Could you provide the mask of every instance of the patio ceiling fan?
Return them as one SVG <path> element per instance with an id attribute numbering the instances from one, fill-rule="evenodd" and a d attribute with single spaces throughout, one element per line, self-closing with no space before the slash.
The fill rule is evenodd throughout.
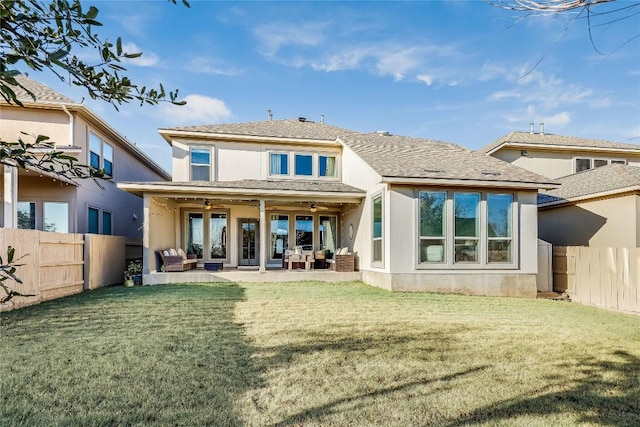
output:
<path id="1" fill-rule="evenodd" d="M 319 205 L 315 202 L 310 202 L 309 204 L 309 208 L 310 212 L 315 212 L 319 210 L 326 210 L 330 209 L 328 207 Z"/>

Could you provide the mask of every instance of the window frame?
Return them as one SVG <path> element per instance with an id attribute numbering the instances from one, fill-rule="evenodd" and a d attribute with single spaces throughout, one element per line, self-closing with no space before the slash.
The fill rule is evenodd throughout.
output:
<path id="1" fill-rule="evenodd" d="M 112 211 L 104 210 L 101 211 L 100 225 L 101 227 L 100 234 L 104 235 L 114 235 L 113 230 L 114 220 Z M 105 214 L 109 214 L 109 231 L 111 231 L 107 234 L 105 231 Z"/>
<path id="2" fill-rule="evenodd" d="M 20 204 L 24 204 L 28 203 L 29 205 L 30 225 L 34 227 L 26 228 L 19 227 L 19 223 L 16 217 L 17 225 L 17 229 L 27 229 L 38 230 L 38 202 L 33 200 L 18 200 L 17 205 L 16 215 L 18 215 Z M 31 211 L 33 211 L 33 217 L 31 217 Z"/>
<path id="3" fill-rule="evenodd" d="M 384 237 L 385 233 L 385 221 L 384 208 L 385 210 L 384 195 L 381 191 L 371 196 L 371 267 L 383 268 L 385 260 L 385 241 Z M 376 222 L 375 217 L 375 205 L 378 198 L 380 201 L 380 237 L 375 237 L 375 226 Z M 380 248 L 380 259 L 375 259 L 375 245 L 379 242 Z"/>
<path id="4" fill-rule="evenodd" d="M 199 182 L 208 182 L 213 181 L 212 176 L 213 153 L 212 152 L 211 147 L 197 146 L 189 146 L 189 180 Z M 207 151 L 208 157 L 208 164 L 200 163 L 193 163 L 193 154 L 195 150 L 199 150 L 203 152 Z M 208 167 L 208 179 L 194 179 L 194 167 L 201 168 Z"/>
<path id="5" fill-rule="evenodd" d="M 419 270 L 515 270 L 520 269 L 519 254 L 519 238 L 520 234 L 518 193 L 514 192 L 495 190 L 495 191 L 473 188 L 462 188 L 458 189 L 450 188 L 437 187 L 433 188 L 415 188 L 414 193 L 415 210 L 414 231 L 414 269 Z M 444 220 L 445 224 L 445 252 L 443 262 L 420 262 L 420 243 L 421 239 L 420 232 L 420 196 L 421 192 L 446 192 Z M 476 193 L 480 194 L 478 218 L 480 227 L 477 246 L 477 262 L 455 262 L 455 226 L 454 197 L 455 193 Z M 506 240 L 502 238 L 489 238 L 488 227 L 488 195 L 511 195 L 511 211 L 509 215 L 510 220 L 511 262 L 489 262 L 488 246 L 490 240 Z"/>
<path id="6" fill-rule="evenodd" d="M 582 171 L 592 170 L 598 168 L 594 165 L 596 161 L 605 161 L 606 165 L 602 165 L 597 167 L 602 167 L 608 165 L 615 164 L 624 164 L 624 165 L 628 164 L 627 158 L 619 158 L 596 156 L 572 156 L 572 174 L 579 173 L 577 166 L 577 160 L 589 160 L 589 168 Z"/>
<path id="7" fill-rule="evenodd" d="M 115 146 L 108 142 L 93 131 L 89 130 L 88 143 L 88 164 L 93 167 L 99 170 L 105 170 L 105 176 L 108 178 L 114 178 L 115 150 Z M 105 145 L 111 149 L 111 160 L 106 159 L 105 152 Z M 95 140 L 99 145 L 99 152 L 94 151 L 92 144 Z M 97 156 L 97 161 L 98 165 L 97 167 L 93 164 L 92 155 Z M 106 162 L 110 164 L 110 173 L 107 172 Z"/>
<path id="8" fill-rule="evenodd" d="M 293 215 L 293 219 L 294 243 L 294 247 L 300 246 L 298 239 L 298 228 L 297 226 L 298 218 L 307 217 L 311 218 L 311 248 L 302 248 L 302 250 L 315 250 L 315 242 L 316 234 L 315 236 L 316 220 L 316 215 L 308 213 L 297 213 Z"/>
<path id="9" fill-rule="evenodd" d="M 341 172 L 341 158 L 340 153 L 335 152 L 292 149 L 288 150 L 287 149 L 281 150 L 275 149 L 273 150 L 267 150 L 267 176 L 270 178 L 305 180 L 316 180 L 339 181 Z M 273 173 L 271 166 L 271 159 L 272 155 L 284 155 L 287 159 L 287 174 Z M 297 156 L 307 156 L 311 157 L 311 175 L 296 174 L 296 162 Z M 321 175 L 321 171 L 320 162 L 323 157 L 328 159 L 333 157 L 334 161 L 334 175 Z"/>
<path id="10" fill-rule="evenodd" d="M 63 204 L 67 206 L 66 217 L 67 222 L 65 231 L 59 231 L 55 230 L 50 232 L 55 232 L 65 234 L 72 232 L 72 223 L 71 225 L 72 218 L 71 203 L 68 201 L 54 201 L 42 200 L 42 230 L 49 232 L 49 230 L 46 230 L 47 210 L 47 205 L 55 205 L 53 204 L 61 205 Z"/>

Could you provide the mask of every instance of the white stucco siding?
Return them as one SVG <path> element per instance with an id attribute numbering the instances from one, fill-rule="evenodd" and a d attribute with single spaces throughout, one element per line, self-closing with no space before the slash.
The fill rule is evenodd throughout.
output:
<path id="1" fill-rule="evenodd" d="M 390 227 L 390 210 L 389 195 L 386 184 L 380 184 L 381 176 L 377 173 L 348 147 L 344 147 L 342 154 L 342 171 L 343 183 L 367 191 L 367 195 L 362 204 L 352 211 L 345 214 L 341 219 L 341 242 L 338 246 L 347 246 L 357 254 L 358 260 L 358 266 L 360 270 L 369 270 L 381 272 L 389 272 L 389 266 L 388 258 L 390 243 L 389 235 Z M 384 251 L 383 255 L 384 265 L 372 267 L 372 196 L 383 194 L 383 208 L 385 213 L 383 220 L 383 233 Z M 349 228 L 351 224 L 354 229 L 354 239 L 349 239 Z"/>
<path id="2" fill-rule="evenodd" d="M 640 155 L 623 154 L 604 151 L 581 151 L 577 149 L 574 151 L 546 150 L 526 149 L 526 155 L 523 155 L 523 149 L 503 148 L 490 155 L 512 164 L 552 179 L 563 177 L 575 173 L 574 164 L 576 158 L 616 160 L 626 160 L 629 165 L 640 166 Z"/>
<path id="3" fill-rule="evenodd" d="M 0 119 L 2 124 L 0 127 L 0 137 L 5 141 L 17 141 L 19 137 L 29 143 L 33 143 L 35 139 L 21 134 L 21 132 L 26 132 L 30 134 L 48 136 L 49 140 L 61 146 L 68 146 L 73 145 L 70 139 L 70 132 L 69 127 L 70 119 L 62 110 L 36 110 L 24 108 L 14 108 L 3 106 L 0 112 Z"/>
<path id="4" fill-rule="evenodd" d="M 635 194 L 627 194 L 614 197 L 592 200 L 588 200 L 571 205 L 548 209 L 543 209 L 539 213 L 540 238 L 548 241 L 555 245 L 566 246 L 633 247 L 638 247 L 640 242 L 640 197 Z"/>
<path id="5" fill-rule="evenodd" d="M 212 152 L 215 166 L 213 172 L 215 181 L 232 181 L 246 179 L 267 179 L 267 173 L 266 169 L 267 165 L 266 155 L 263 151 L 263 147 L 260 144 L 240 143 L 216 143 L 215 148 Z"/>

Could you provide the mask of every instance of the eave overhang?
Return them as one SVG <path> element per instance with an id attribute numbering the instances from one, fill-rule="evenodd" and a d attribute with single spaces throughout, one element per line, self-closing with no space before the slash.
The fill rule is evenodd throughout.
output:
<path id="1" fill-rule="evenodd" d="M 592 201 L 614 197 L 618 197 L 630 194 L 640 193 L 640 186 L 632 186 L 603 192 L 567 198 L 557 198 L 557 200 L 538 204 L 538 209 L 543 209 L 560 207 L 586 201 Z M 552 194 L 548 196 L 553 196 Z"/>
<path id="2" fill-rule="evenodd" d="M 527 190 L 552 189 L 559 188 L 560 184 L 550 182 L 545 183 L 510 181 L 486 180 L 461 179 L 441 178 L 416 178 L 383 176 L 381 182 L 384 183 L 400 185 L 415 185 L 444 186 L 467 187 L 498 188 L 510 188 Z"/>
<path id="3" fill-rule="evenodd" d="M 547 151 L 597 152 L 602 153 L 602 152 L 614 154 L 629 154 L 640 155 L 640 149 L 605 147 L 595 147 L 571 145 L 543 144 L 519 142 L 504 142 L 499 145 L 485 152 L 488 156 L 504 148 L 517 149 L 529 149 L 533 150 L 535 149 Z"/>
<path id="4" fill-rule="evenodd" d="M 336 140 L 299 138 L 291 137 L 268 136 L 248 135 L 238 134 L 216 133 L 200 131 L 194 131 L 167 129 L 160 128 L 158 131 L 168 144 L 172 146 L 172 140 L 177 138 L 190 139 L 220 141 L 245 142 L 294 145 L 299 144 L 310 145 L 318 145 L 338 147 L 342 145 Z"/>

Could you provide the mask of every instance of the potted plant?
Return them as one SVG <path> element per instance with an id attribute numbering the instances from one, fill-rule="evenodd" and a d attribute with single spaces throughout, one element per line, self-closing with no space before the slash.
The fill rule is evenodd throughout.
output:
<path id="1" fill-rule="evenodd" d="M 124 284 L 127 288 L 135 285 L 133 284 L 141 284 L 142 274 L 142 261 L 139 260 L 129 261 L 127 268 L 124 272 L 124 278 L 125 280 Z"/>

